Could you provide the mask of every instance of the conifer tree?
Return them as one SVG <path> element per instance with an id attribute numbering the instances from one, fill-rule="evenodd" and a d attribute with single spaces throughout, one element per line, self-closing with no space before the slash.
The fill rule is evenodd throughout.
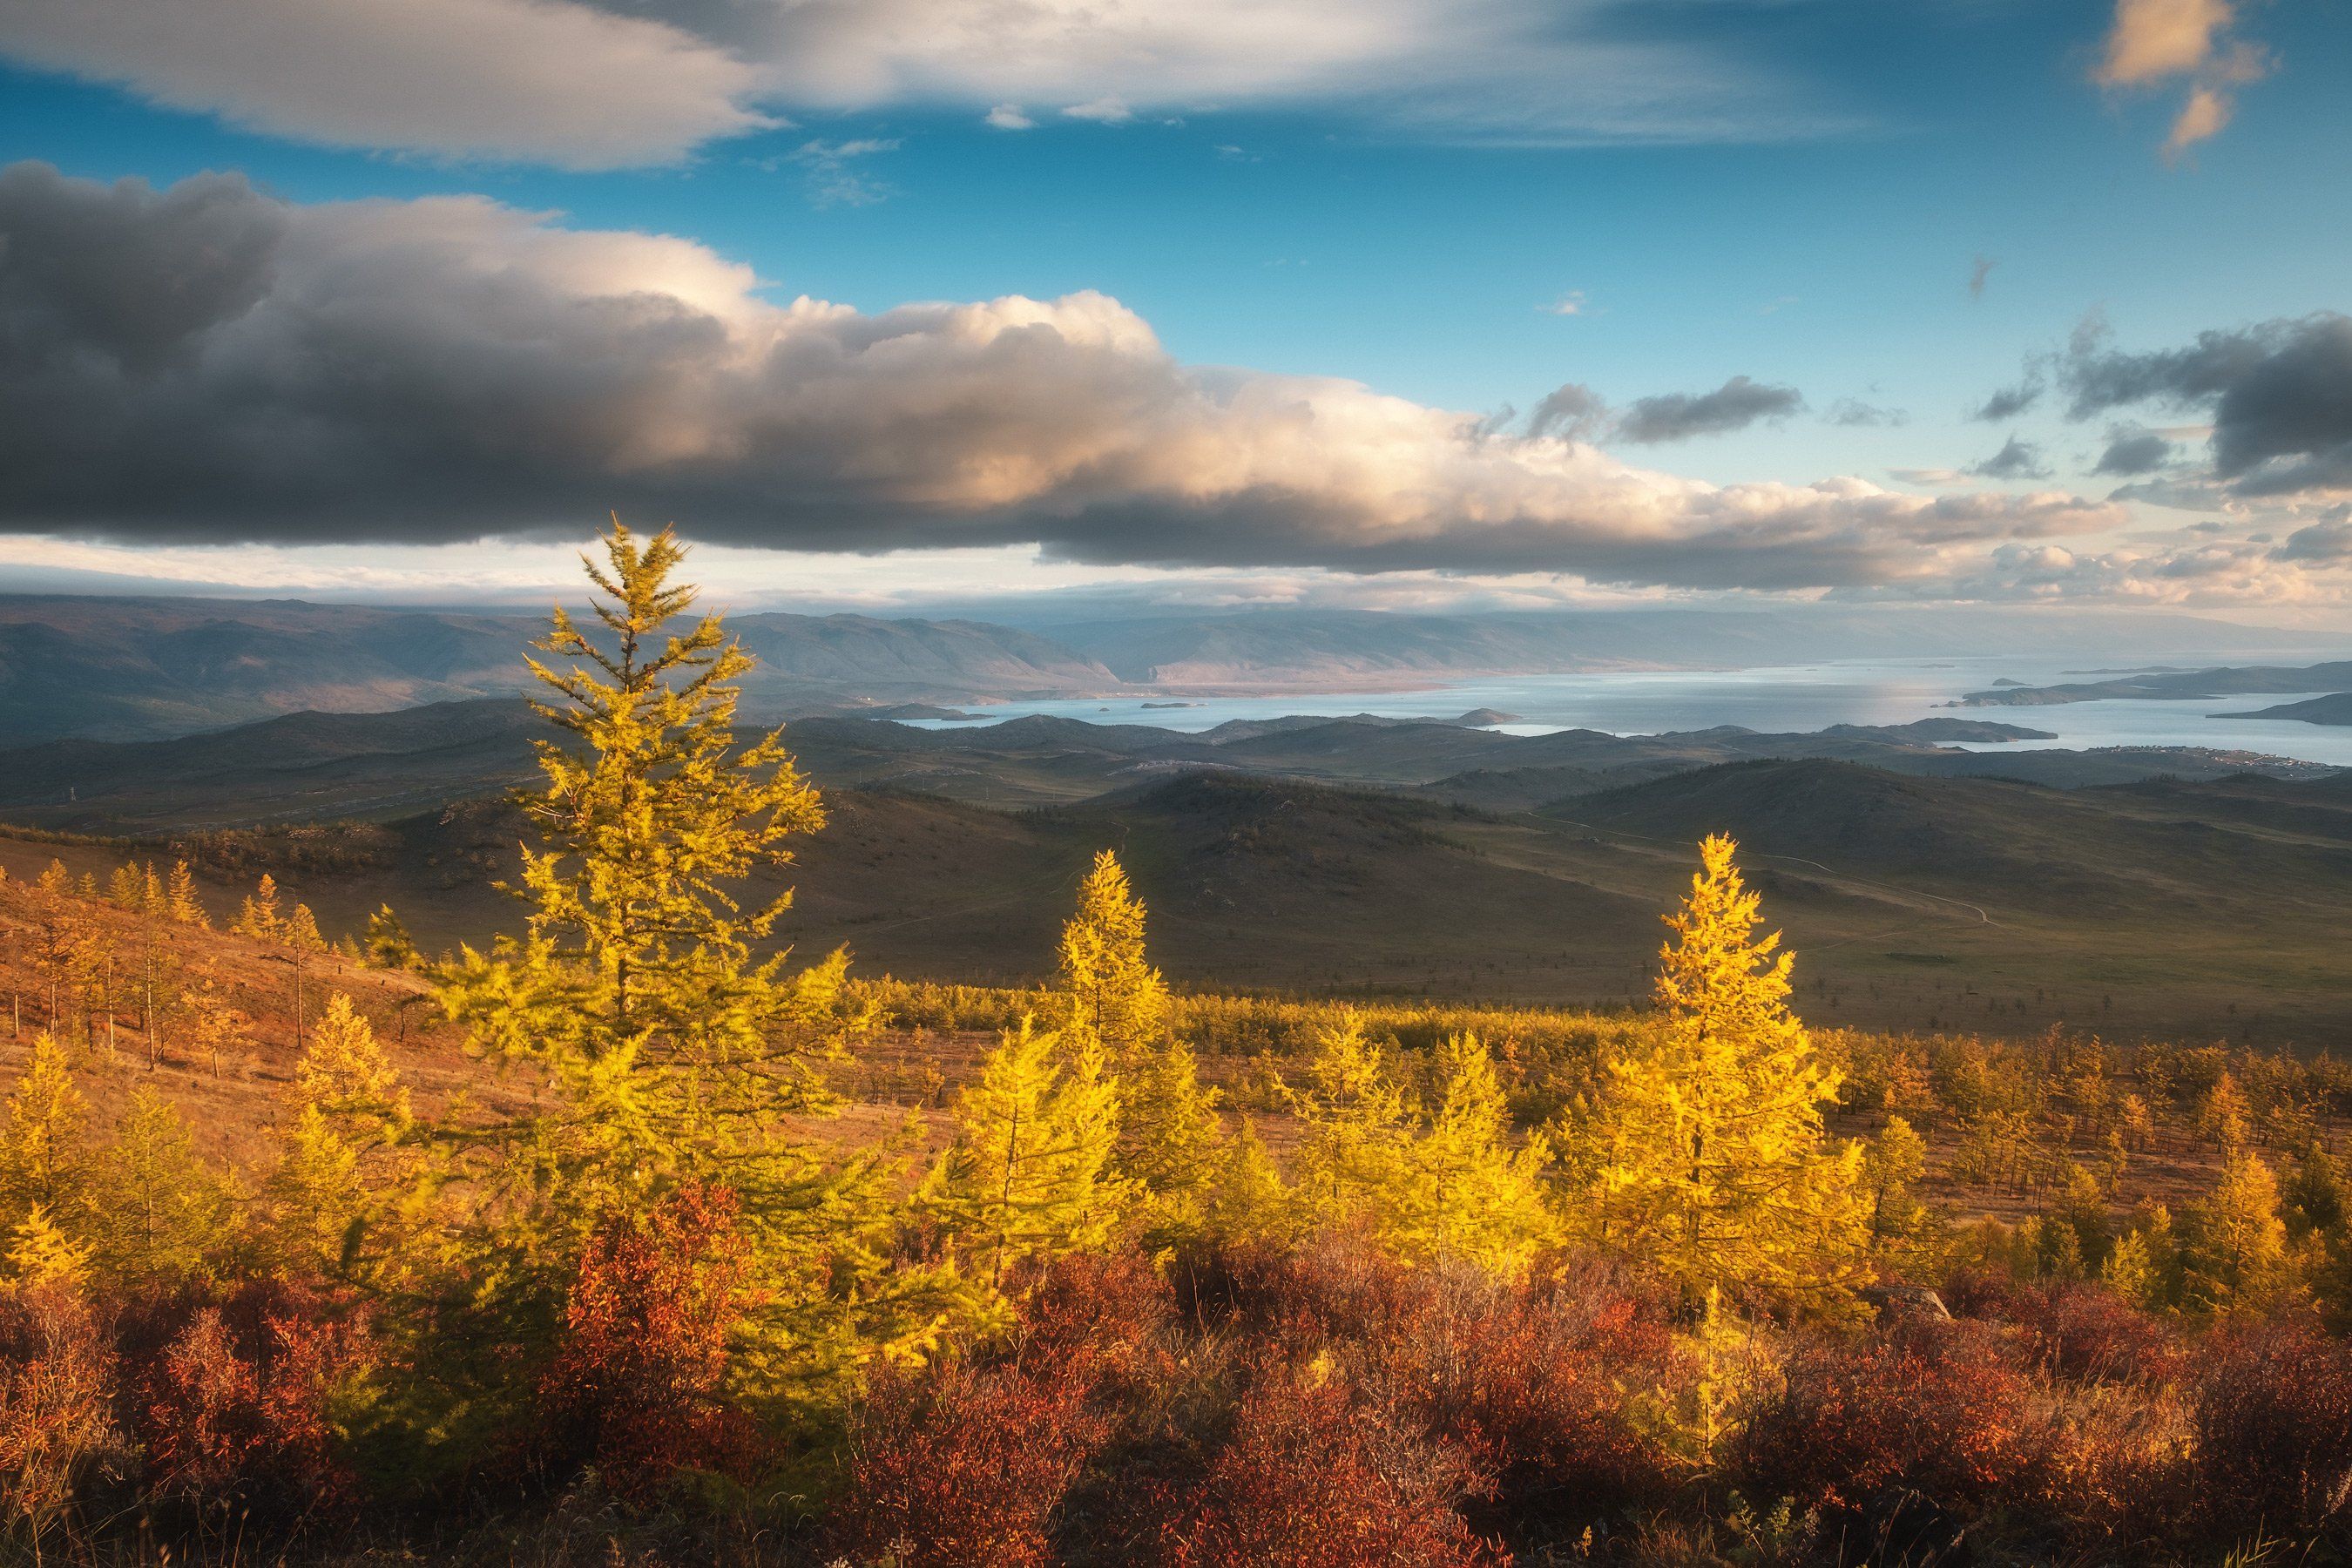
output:
<path id="1" fill-rule="evenodd" d="M 1098 852 L 1059 944 L 1059 986 L 1066 1010 L 1061 1034 L 1066 1042 L 1097 1041 L 1119 1077 L 1121 1094 L 1117 1172 L 1142 1186 L 1150 1212 L 1144 1225 L 1150 1245 L 1166 1245 L 1197 1232 L 1205 1213 L 1206 1187 L 1224 1145 L 1223 1127 L 1215 1111 L 1216 1093 L 1200 1084 L 1196 1057 L 1170 1029 L 1167 987 L 1145 954 L 1145 913 L 1113 852 Z"/>
<path id="2" fill-rule="evenodd" d="M 316 1103 L 301 1103 L 281 1133 L 278 1163 L 261 1184 L 261 1250 L 278 1271 L 294 1276 L 348 1277 L 357 1269 L 371 1207 L 371 1195 L 362 1178 L 358 1150 L 335 1130 L 327 1113 Z"/>
<path id="3" fill-rule="evenodd" d="M 897 1231 L 893 1153 L 835 1156 L 789 1134 L 782 1119 L 835 1106 L 817 1070 L 871 1031 L 874 1012 L 845 998 L 845 952 L 792 973 L 783 951 L 755 957 L 791 903 L 789 891 L 750 906 L 738 901 L 750 879 L 790 864 L 790 839 L 823 826 L 824 809 L 774 732 L 738 745 L 736 681 L 753 663 L 714 615 L 677 628 L 697 592 L 674 579 L 685 549 L 667 530 L 642 542 L 616 521 L 587 574 L 599 593 L 593 637 L 559 607 L 530 666 L 547 696 L 533 706 L 562 733 L 538 744 L 543 785 L 520 802 L 542 845 L 521 850 L 525 932 L 436 969 L 442 1008 L 467 1029 L 474 1050 L 535 1073 L 546 1088 L 540 1104 L 508 1117 L 481 1112 L 443 1130 L 443 1146 L 472 1175 L 475 1222 L 452 1233 L 478 1303 L 509 1316 L 511 1333 L 546 1333 L 584 1241 L 599 1223 L 639 1213 L 683 1181 L 716 1181 L 738 1194 L 753 1248 L 755 1308 L 739 1362 L 763 1393 L 812 1389 L 879 1357 L 905 1358 L 932 1342 L 961 1299 L 952 1277 L 898 1269 L 886 1253 Z"/>
<path id="4" fill-rule="evenodd" d="M 1085 1031 L 1102 1042 L 1113 1060 L 1123 1067 L 1139 1048 L 1163 1041 L 1168 1029 L 1168 996 L 1164 982 L 1145 954 L 1145 909 L 1133 894 L 1123 868 L 1110 849 L 1099 851 L 1080 889 L 1077 909 L 1065 927 L 1059 945 L 1059 987 L 1070 1008 L 1061 1032 L 1069 1037 Z"/>
<path id="5" fill-rule="evenodd" d="M 1060 1037 L 1024 1016 L 1017 1027 L 1004 1031 L 976 1083 L 962 1092 L 957 1109 L 958 1138 L 926 1181 L 920 1202 L 966 1241 L 980 1272 L 992 1287 L 1001 1287 L 1006 1270 L 1020 1260 L 1101 1247 L 1113 1236 L 1133 1195 L 1133 1188 L 1110 1170 L 1118 1130 L 1118 1099 L 1097 1041 L 1082 1037 L 1076 1051 L 1062 1053 Z"/>
<path id="6" fill-rule="evenodd" d="M 265 871 L 260 877 L 255 893 L 243 900 L 238 916 L 230 927 L 232 933 L 264 942 L 279 941 L 282 921 L 279 891 L 273 877 Z"/>
<path id="7" fill-rule="evenodd" d="M 89 1244 L 75 1240 L 53 1221 L 46 1208 L 36 1205 L 13 1228 L 6 1258 L 11 1279 L 22 1285 L 60 1284 L 77 1285 L 87 1276 L 94 1249 Z"/>
<path id="8" fill-rule="evenodd" d="M 182 859 L 174 863 L 169 884 L 168 903 L 170 917 L 175 923 L 207 930 L 210 921 L 195 891 L 192 870 L 188 861 Z"/>
<path id="9" fill-rule="evenodd" d="M 1683 907 L 1667 920 L 1675 938 L 1664 948 L 1656 994 L 1662 1016 L 1645 1042 L 1612 1058 L 1600 1125 L 1605 1142 L 1589 1217 L 1601 1240 L 1663 1270 L 1695 1311 L 1711 1289 L 1751 1291 L 1835 1313 L 1853 1310 L 1853 1288 L 1864 1279 L 1867 1225 L 1860 1145 L 1829 1146 L 1822 1110 L 1836 1098 L 1841 1074 L 1820 1061 L 1802 1026 L 1789 1009 L 1790 954 L 1778 952 L 1779 933 L 1758 939 L 1759 897 L 1743 886 L 1729 838 L 1715 835 L 1701 845 L 1702 868 Z"/>
<path id="10" fill-rule="evenodd" d="M 1306 1089 L 1282 1089 L 1303 1135 L 1296 1164 L 1295 1197 L 1308 1215 L 1326 1226 L 1377 1225 L 1381 1215 L 1403 1213 L 1411 1204 L 1411 1150 L 1415 1121 L 1403 1091 L 1393 1080 L 1379 1046 L 1367 1038 L 1361 1016 L 1350 1008 L 1318 1032 Z"/>
<path id="11" fill-rule="evenodd" d="M 2143 1310 L 2155 1311 L 2164 1305 L 2161 1278 L 2147 1237 L 2138 1230 L 2126 1231 L 2111 1248 L 2101 1274 L 2110 1287 L 2124 1300 Z"/>
<path id="12" fill-rule="evenodd" d="M 1559 1231 L 1542 1191 L 1543 1172 L 1552 1157 L 1549 1143 L 1539 1133 L 1513 1146 L 1504 1093 L 1486 1046 L 1475 1033 L 1448 1037 L 1437 1051 L 1438 1092 L 1426 1133 L 1409 1148 L 1414 1197 L 1405 1223 L 1391 1228 L 1390 1246 L 1408 1257 L 1467 1258 L 1497 1274 L 1517 1275 Z"/>
<path id="13" fill-rule="evenodd" d="M 92 1231 L 99 1269 L 116 1281 L 132 1285 L 173 1285 L 198 1276 L 223 1234 L 225 1202 L 219 1184 L 199 1158 L 176 1106 L 143 1083 L 132 1090 L 114 1143 L 100 1163 L 93 1184 Z"/>
<path id="14" fill-rule="evenodd" d="M 1288 1243 L 1296 1233 L 1298 1208 L 1274 1160 L 1252 1121 L 1244 1121 L 1217 1179 L 1210 1187 L 1203 1228 L 1208 1233 L 1228 1242 Z"/>
<path id="15" fill-rule="evenodd" d="M 1905 1118 L 1891 1114 L 1877 1137 L 1865 1144 L 1862 1180 L 1869 1208 L 1868 1231 L 1872 1249 L 1883 1253 L 1906 1251 L 1924 1229 L 1927 1214 L 1913 1191 L 1926 1170 L 1927 1144 Z"/>
<path id="16" fill-rule="evenodd" d="M 288 1273 L 357 1277 L 392 1247 L 383 1233 L 403 1194 L 408 1169 L 400 1144 L 415 1124 L 410 1098 L 368 1023 L 342 992 L 333 994 L 297 1067 L 277 1164 L 262 1184 L 262 1248 L 276 1267 Z"/>
<path id="17" fill-rule="evenodd" d="M 2286 1282 L 2288 1256 L 2286 1228 L 2281 1216 L 2278 1181 L 2267 1163 L 2250 1151 L 2240 1147 L 2230 1152 L 2213 1192 L 2189 1207 L 2182 1253 L 2185 1304 L 2194 1310 L 2219 1314 L 2267 1305 Z"/>
<path id="18" fill-rule="evenodd" d="M 5 1215 L 13 1219 L 37 1206 L 54 1222 L 78 1226 L 86 1209 L 89 1180 L 89 1155 L 85 1144 L 88 1108 L 67 1068 L 64 1047 L 46 1030 L 36 1037 L 30 1058 L 10 1100 L 5 1133 L 0 1133 L 0 1200 L 5 1200 Z"/>

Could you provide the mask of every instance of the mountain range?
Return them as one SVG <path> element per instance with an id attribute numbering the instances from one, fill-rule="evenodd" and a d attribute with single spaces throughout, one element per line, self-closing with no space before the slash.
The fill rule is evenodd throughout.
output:
<path id="1" fill-rule="evenodd" d="M 1453 616 L 1297 610 L 1007 625 L 970 619 L 763 613 L 730 615 L 727 626 L 760 660 L 745 685 L 746 711 L 767 719 L 812 709 L 1213 689 L 1321 690 L 1474 675 L 1646 668 L 1736 668 L 1838 658 L 1952 656 L 1997 649 L 2024 654 L 2096 653 L 2123 640 L 2146 651 L 2260 651 L 2304 645 L 2307 637 L 2177 616 L 2037 610 L 1865 609 L 1822 605 L 1804 611 L 1632 610 Z M 302 710 L 369 711 L 519 692 L 526 679 L 520 659 L 543 619 L 517 613 L 261 600 L 0 595 L 0 746 L 61 738 L 133 740 L 171 736 Z"/>

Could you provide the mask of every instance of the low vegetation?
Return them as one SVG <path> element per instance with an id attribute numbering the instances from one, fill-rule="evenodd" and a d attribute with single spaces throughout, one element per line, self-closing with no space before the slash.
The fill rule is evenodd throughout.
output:
<path id="1" fill-rule="evenodd" d="M 218 934 L 184 866 L 2 886 L 20 1059 L 0 1137 L 0 1495 L 10 1550 L 36 1561 L 688 1561 L 877 1564 L 1760 1563 L 2316 1561 L 2352 1551 L 2352 1182 L 2336 1163 L 2352 1080 L 2341 1066 L 2226 1047 L 1809 1030 L 1795 1012 L 1797 973 L 1724 837 L 1706 840 L 1644 1009 L 1606 1015 L 1173 994 L 1147 956 L 1145 910 L 1108 850 L 1083 879 L 1046 986 L 1023 991 L 854 979 L 845 952 L 808 960 L 783 948 L 791 896 L 747 897 L 827 811 L 775 736 L 739 742 L 733 704 L 748 658 L 674 580 L 678 547 L 618 531 L 606 542 L 593 636 L 560 614 L 540 647 L 548 721 L 509 936 L 430 956 L 389 910 L 341 943 L 265 876 Z"/>

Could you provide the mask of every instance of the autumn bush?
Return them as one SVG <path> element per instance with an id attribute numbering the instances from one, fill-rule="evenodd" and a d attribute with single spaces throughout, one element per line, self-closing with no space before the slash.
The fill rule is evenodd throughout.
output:
<path id="1" fill-rule="evenodd" d="M 123 1318 L 124 1401 L 143 1459 L 146 1491 L 156 1500 L 200 1506 L 234 1506 L 263 1518 L 341 1509 L 355 1500 L 355 1481 L 342 1444 L 339 1406 L 351 1390 L 376 1366 L 382 1354 L 366 1311 L 342 1291 L 275 1279 L 246 1281 L 221 1292 L 192 1289 L 134 1303 Z"/>
<path id="2" fill-rule="evenodd" d="M 634 1501 L 650 1501 L 684 1471 L 705 1472 L 748 1484 L 768 1458 L 757 1424 L 723 1394 L 730 1331 L 749 1306 L 750 1247 L 740 1229 L 739 1200 L 727 1187 L 691 1183 L 665 1196 L 639 1217 L 609 1220 L 595 1230 L 578 1264 L 553 1360 L 541 1379 L 547 1456 L 561 1468 L 593 1463 L 606 1488 Z"/>
<path id="3" fill-rule="evenodd" d="M 1455 1505 L 1485 1483 L 1471 1455 L 1356 1401 L 1348 1389 L 1310 1366 L 1302 1373 L 1271 1370 L 1242 1399 L 1232 1418 L 1231 1431 L 1197 1483 L 1161 1493 L 1164 1560 L 1181 1568 L 1317 1568 L 1334 1563 L 1382 1563 L 1402 1568 L 1463 1568 L 1509 1561 L 1475 1535 Z"/>
<path id="4" fill-rule="evenodd" d="M 2220 1330 L 2200 1343 L 2192 1373 L 2189 1418 L 2196 1480 L 2206 1523 L 2218 1534 L 2240 1531 L 2257 1521 L 2274 1533 L 2322 1534 L 2339 1549 L 2352 1545 L 2352 1348 L 2299 1323 L 2264 1323 Z"/>
<path id="5" fill-rule="evenodd" d="M 2158 1384 L 2179 1376 L 2183 1364 L 2179 1335 L 2099 1282 L 2076 1279 L 2020 1280 L 2000 1270 L 1975 1268 L 1957 1272 L 1943 1294 L 1957 1315 L 2005 1325 L 2016 1339 L 2015 1352 L 2025 1364 L 2048 1374 L 2081 1383 L 2135 1382 Z"/>
<path id="6" fill-rule="evenodd" d="M 1084 1378 L 1011 1365 L 984 1368 L 961 1357 L 928 1373 L 883 1374 L 855 1414 L 844 1480 L 825 1531 L 832 1547 L 865 1563 L 887 1557 L 900 1568 L 958 1568 L 979 1563 L 1021 1568 L 1054 1563 L 1053 1528 L 1073 1482 L 1110 1431 L 1108 1419 L 1093 1407 Z"/>
<path id="7" fill-rule="evenodd" d="M 1919 1323 L 1855 1341 L 1818 1340 L 1798 1346 L 1786 1363 L 1780 1386 L 1768 1392 L 1748 1410 L 1736 1460 L 1748 1496 L 1793 1499 L 1798 1506 L 1844 1515 L 1882 1515 L 1899 1504 L 1961 1519 L 2025 1486 L 2036 1457 L 2029 1436 L 2026 1380 L 1999 1352 L 1990 1331 L 1971 1323 Z"/>
<path id="8" fill-rule="evenodd" d="M 128 1459 L 113 1413 L 117 1366 L 111 1346 L 85 1300 L 61 1284 L 0 1289 L 0 1498 L 10 1529 L 38 1551 L 41 1537 L 119 1472 Z"/>

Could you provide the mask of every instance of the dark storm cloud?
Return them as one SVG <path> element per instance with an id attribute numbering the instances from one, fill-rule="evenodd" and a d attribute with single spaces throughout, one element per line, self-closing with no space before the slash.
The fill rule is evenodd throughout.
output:
<path id="1" fill-rule="evenodd" d="M 2233 330 L 2206 331 L 2181 348 L 2137 353 L 2113 350 L 2103 329 L 2082 332 L 2062 363 L 2062 376 L 2075 419 L 2139 404 L 2211 410 L 2213 470 L 2242 496 L 2274 496 L 2352 488 L 2352 316 L 2325 312 Z"/>
<path id="2" fill-rule="evenodd" d="M 1997 453 L 1967 469 L 1972 475 L 1998 479 L 2042 479 L 2050 477 L 2050 470 L 2044 463 L 2040 447 L 2013 435 Z"/>
<path id="3" fill-rule="evenodd" d="M 1620 440 L 1639 444 L 1657 444 L 1737 431 L 1761 420 L 1783 418 L 1803 408 L 1804 399 L 1795 388 L 1760 384 L 1745 375 L 1735 375 L 1714 392 L 1664 395 L 1637 399 L 1618 421 L 1617 435 Z"/>
<path id="4" fill-rule="evenodd" d="M 2006 421 L 2033 406 L 2044 394 L 2045 386 L 2037 379 L 2030 378 L 2012 386 L 1997 390 L 1967 416 L 1972 420 L 1992 423 Z"/>
<path id="5" fill-rule="evenodd" d="M 2110 431 L 2106 447 L 2093 471 L 2097 474 L 2133 477 L 2155 473 L 2169 465 L 2175 453 L 2172 443 L 2159 433 L 2121 425 Z"/>
<path id="6" fill-rule="evenodd" d="M 1587 386 L 1571 383 L 1559 386 L 1539 401 L 1528 420 L 1528 435 L 1536 437 L 1555 436 L 1576 440 L 1591 440 L 1606 425 L 1610 415 L 1606 404 Z"/>
<path id="7" fill-rule="evenodd" d="M 1379 395 L 1353 382 L 1181 364 L 1135 313 L 1101 294 L 906 306 L 873 314 L 806 300 L 773 304 L 749 271 L 686 239 L 576 230 L 476 197 L 297 206 L 226 178 L 108 187 L 24 164 L 0 174 L 0 529 L 140 541 L 426 543 L 581 530 L 612 509 L 649 521 L 676 518 L 700 540 L 775 549 L 871 551 L 1017 543 L 1096 563 L 1567 573 L 1611 582 L 1700 586 L 1835 586 L 1918 580 L 1955 549 L 2096 531 L 2120 521 L 2116 509 L 2069 497 L 1908 496 L 1853 479 L 1717 486 L 1633 467 L 1587 444 L 1499 435 L 1476 417 Z M 1715 394 L 1635 405 L 1651 437 L 1732 427 L 1795 408 L 1796 394 L 1738 379 Z M 1535 416 L 1556 435 L 1599 416 L 1598 400 L 1562 389 Z"/>

